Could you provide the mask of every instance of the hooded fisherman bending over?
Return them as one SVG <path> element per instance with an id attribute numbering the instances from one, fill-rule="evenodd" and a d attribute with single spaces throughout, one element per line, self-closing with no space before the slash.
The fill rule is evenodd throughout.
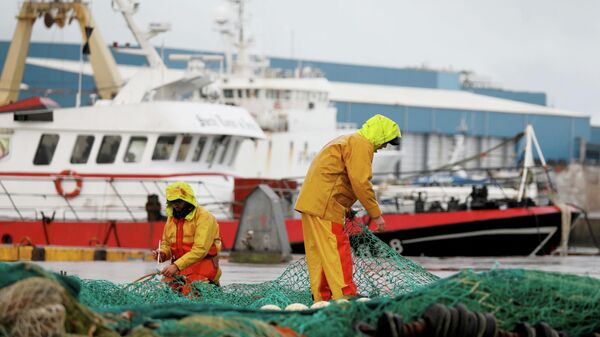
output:
<path id="1" fill-rule="evenodd" d="M 353 268 L 349 237 L 344 231 L 345 216 L 352 206 L 358 199 L 375 223 L 378 231 L 383 231 L 385 224 L 371 184 L 372 172 L 372 161 L 375 152 L 389 144 L 398 145 L 401 134 L 398 125 L 391 120 L 381 115 L 376 115 L 364 123 L 361 129 L 353 134 L 340 136 L 329 142 L 315 157 L 307 173 L 294 209 L 302 213 L 302 222 L 306 260 L 308 267 L 312 294 L 314 302 L 353 296 L 357 295 L 357 288 L 352 278 Z"/>
<path id="2" fill-rule="evenodd" d="M 184 182 L 176 182 L 167 186 L 166 191 L 167 205 L 166 210 L 167 218 L 163 233 L 160 249 L 152 251 L 154 258 L 159 257 L 160 261 L 171 260 L 171 264 L 163 269 L 161 273 L 166 276 L 165 281 L 175 288 L 179 288 L 181 284 L 177 282 L 178 276 L 184 276 L 185 283 L 180 289 L 185 296 L 190 292 L 189 284 L 194 281 L 209 282 L 218 285 L 221 271 L 218 265 L 218 255 L 221 249 L 221 241 L 218 224 L 215 218 L 209 211 L 198 205 L 193 191 L 190 185 Z"/>

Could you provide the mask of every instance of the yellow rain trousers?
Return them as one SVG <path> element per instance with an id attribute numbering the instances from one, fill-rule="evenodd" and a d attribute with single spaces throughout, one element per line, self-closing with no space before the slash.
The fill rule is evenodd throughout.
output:
<path id="1" fill-rule="evenodd" d="M 341 298 L 345 296 L 355 296 L 357 293 L 357 288 L 352 278 L 353 268 L 349 237 L 342 231 L 345 226 L 307 214 L 302 214 L 303 234 L 304 238 L 307 264 L 310 277 L 310 281 L 311 291 L 315 302 Z"/>
<path id="2" fill-rule="evenodd" d="M 343 231 L 344 217 L 358 199 L 372 218 L 378 218 L 381 214 L 371 182 L 372 174 L 372 162 L 375 149 L 401 135 L 398 125 L 393 121 L 381 115 L 377 115 L 367 120 L 359 131 L 353 134 L 337 137 L 326 145 L 317 155 L 310 166 L 294 208 L 301 213 L 306 257 L 314 301 L 334 299 L 347 295 L 356 295 L 356 287 L 352 280 L 352 260 L 348 237 Z"/>

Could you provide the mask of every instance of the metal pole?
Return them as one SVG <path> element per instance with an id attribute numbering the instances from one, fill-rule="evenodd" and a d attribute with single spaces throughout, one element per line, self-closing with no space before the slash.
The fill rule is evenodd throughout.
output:
<path id="1" fill-rule="evenodd" d="M 113 186 L 113 181 L 111 178 L 108 182 L 115 194 L 119 199 L 130 215 L 133 221 L 137 221 L 135 217 L 130 209 L 127 205 L 124 200 L 118 192 L 114 185 Z"/>
<path id="2" fill-rule="evenodd" d="M 80 107 L 81 103 L 82 82 L 82 76 L 84 64 L 83 63 L 83 44 L 86 43 L 82 41 L 80 48 L 79 59 L 80 67 L 78 75 L 78 89 L 76 95 L 76 107 Z"/>
<path id="3" fill-rule="evenodd" d="M 16 206 L 16 205 L 13 200 L 8 191 L 0 179 L 0 187 L 1 185 L 3 189 L 8 198 L 11 203 L 13 207 L 17 213 L 20 219 L 20 220 L 24 220 L 23 216 L 22 215 Z"/>
<path id="4" fill-rule="evenodd" d="M 63 198 L 67 204 L 69 208 L 74 215 L 77 221 L 81 221 L 80 220 L 75 210 L 67 198 L 63 196 Z"/>

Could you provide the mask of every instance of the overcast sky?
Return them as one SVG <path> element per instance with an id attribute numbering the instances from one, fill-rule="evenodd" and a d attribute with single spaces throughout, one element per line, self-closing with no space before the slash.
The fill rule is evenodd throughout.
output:
<path id="1" fill-rule="evenodd" d="M 427 66 L 438 69 L 471 70 L 482 78 L 505 89 L 547 93 L 549 105 L 562 109 L 588 113 L 596 126 L 600 124 L 600 0 L 319 0 L 251 0 L 247 6 L 250 17 L 249 26 L 256 40 L 255 49 L 258 53 L 271 56 L 305 58 L 313 60 L 399 67 Z M 171 22 L 172 31 L 154 38 L 153 44 L 216 51 L 223 50 L 220 37 L 214 29 L 215 10 L 225 0 L 142 0 L 136 19 L 143 28 L 150 22 Z M 110 0 L 92 0 L 91 6 L 106 42 L 134 42 L 121 16 L 111 10 Z M 34 26 L 33 41 L 80 42 L 76 24 L 65 30 L 47 29 L 39 22 Z M 0 5 L 0 39 L 6 40 L 12 37 L 19 0 L 1 0 Z"/>

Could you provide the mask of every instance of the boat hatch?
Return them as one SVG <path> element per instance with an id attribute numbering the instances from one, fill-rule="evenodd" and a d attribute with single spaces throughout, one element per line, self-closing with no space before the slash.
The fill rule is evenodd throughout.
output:
<path id="1" fill-rule="evenodd" d="M 53 121 L 53 110 L 61 107 L 52 99 L 45 97 L 33 97 L 0 107 L 0 113 L 9 112 L 14 112 L 14 121 Z"/>

